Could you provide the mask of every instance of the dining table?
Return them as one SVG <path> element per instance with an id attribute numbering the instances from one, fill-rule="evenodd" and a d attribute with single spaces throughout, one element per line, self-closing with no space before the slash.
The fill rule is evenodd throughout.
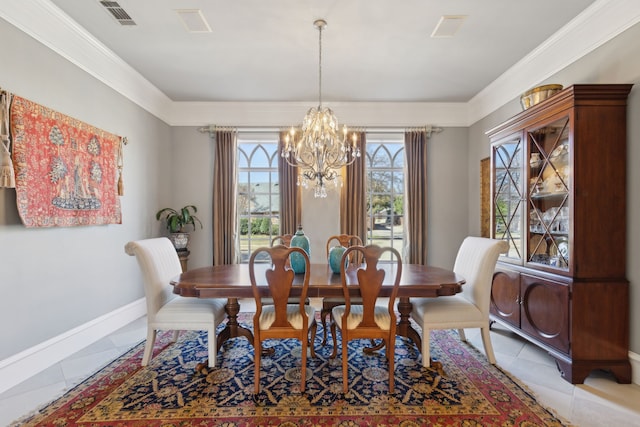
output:
<path id="1" fill-rule="evenodd" d="M 229 264 L 197 268 L 184 272 L 170 281 L 174 293 L 183 297 L 206 298 L 227 298 L 225 307 L 227 322 L 225 328 L 219 333 L 216 344 L 218 351 L 226 340 L 243 336 L 253 343 L 252 331 L 238 322 L 240 307 L 239 298 L 254 298 L 250 277 L 248 264 Z M 419 333 L 411 326 L 410 315 L 412 309 L 411 298 L 427 297 L 431 298 L 453 296 L 461 291 L 466 279 L 452 271 L 443 268 L 418 264 L 403 264 L 398 292 L 397 310 L 400 314 L 396 333 L 413 341 L 420 351 L 421 339 Z M 308 298 L 340 297 L 344 295 L 342 286 L 341 275 L 332 271 L 327 263 L 311 263 L 309 274 Z M 389 297 L 393 287 L 393 280 L 397 267 L 393 264 L 378 263 L 378 268 L 386 271 L 379 297 Z M 345 271 L 349 295 L 355 297 L 360 296 L 357 280 L 357 265 L 351 263 Z M 267 263 L 255 265 L 258 288 L 264 292 L 263 297 L 269 297 L 264 273 L 271 265 Z M 304 273 L 295 275 L 291 296 L 295 297 L 301 294 Z"/>

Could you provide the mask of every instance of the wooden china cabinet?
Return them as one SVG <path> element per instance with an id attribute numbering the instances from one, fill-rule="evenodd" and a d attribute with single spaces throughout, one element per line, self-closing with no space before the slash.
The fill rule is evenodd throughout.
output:
<path id="1" fill-rule="evenodd" d="M 509 251 L 500 257 L 492 283 L 491 306 L 492 318 L 548 351 L 556 360 L 562 376 L 571 383 L 582 383 L 593 369 L 610 370 L 620 383 L 631 383 L 631 368 L 628 356 L 629 334 L 629 284 L 626 277 L 626 100 L 632 84 L 600 85 L 580 85 L 572 86 L 511 118 L 487 133 L 491 141 L 492 199 L 492 237 L 509 242 Z"/>

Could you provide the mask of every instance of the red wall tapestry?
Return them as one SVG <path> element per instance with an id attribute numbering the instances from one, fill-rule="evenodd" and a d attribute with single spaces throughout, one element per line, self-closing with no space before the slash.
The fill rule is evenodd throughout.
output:
<path id="1" fill-rule="evenodd" d="M 108 224 L 120 224 L 122 220 L 120 202 L 117 191 L 117 164 L 121 138 L 80 121 L 14 95 L 10 111 L 10 126 L 13 142 L 13 158 L 16 176 L 17 207 L 25 227 L 61 227 Z"/>

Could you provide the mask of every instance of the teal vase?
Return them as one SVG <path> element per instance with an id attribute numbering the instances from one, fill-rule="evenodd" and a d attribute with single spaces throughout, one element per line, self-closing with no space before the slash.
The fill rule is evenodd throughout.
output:
<path id="1" fill-rule="evenodd" d="M 341 261 L 343 255 L 346 250 L 346 248 L 342 246 L 335 246 L 330 249 L 328 262 L 333 273 L 340 273 Z M 348 263 L 345 259 L 345 268 Z"/>
<path id="2" fill-rule="evenodd" d="M 310 242 L 307 236 L 305 235 L 301 225 L 299 225 L 297 231 L 291 240 L 290 247 L 298 247 L 302 249 L 310 256 Z M 304 258 L 301 254 L 297 253 L 292 253 L 290 256 L 290 263 L 293 270 L 296 274 L 305 273 L 305 269 L 306 265 Z"/>

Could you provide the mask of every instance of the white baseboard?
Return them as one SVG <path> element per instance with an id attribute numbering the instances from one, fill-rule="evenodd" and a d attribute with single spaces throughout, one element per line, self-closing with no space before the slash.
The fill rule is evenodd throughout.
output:
<path id="1" fill-rule="evenodd" d="M 640 385 L 640 354 L 629 352 L 629 357 L 632 369 L 632 383 L 639 385 Z"/>
<path id="2" fill-rule="evenodd" d="M 5 391 L 93 343 L 146 314 L 146 307 L 145 298 L 135 301 L 39 344 L 0 361 L 0 393 Z"/>

